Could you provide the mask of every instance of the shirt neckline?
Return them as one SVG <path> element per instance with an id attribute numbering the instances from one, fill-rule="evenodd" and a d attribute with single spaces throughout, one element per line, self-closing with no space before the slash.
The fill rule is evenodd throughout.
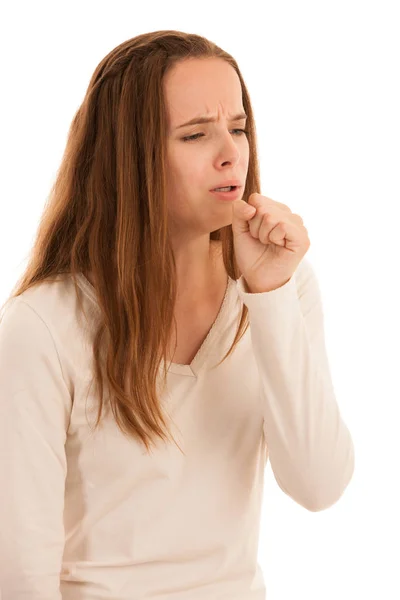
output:
<path id="1" fill-rule="evenodd" d="M 169 364 L 169 371 L 179 374 L 184 374 L 195 375 L 204 363 L 206 355 L 206 351 L 215 341 L 221 329 L 220 326 L 227 309 L 229 295 L 232 285 L 235 282 L 228 274 L 227 279 L 227 283 L 224 297 L 219 311 L 208 333 L 193 359 L 189 364 L 182 364 L 171 362 Z"/>
<path id="2" fill-rule="evenodd" d="M 198 373 L 205 363 L 208 353 L 207 351 L 213 346 L 222 330 L 221 326 L 227 310 L 232 289 L 236 281 L 227 274 L 227 284 L 225 294 L 219 311 L 207 335 L 193 359 L 189 364 L 182 364 L 171 362 L 168 363 L 168 372 L 174 373 L 180 375 L 185 375 L 193 377 L 197 377 Z M 77 276 L 81 286 L 98 307 L 97 297 L 95 289 L 83 273 L 78 273 Z"/>

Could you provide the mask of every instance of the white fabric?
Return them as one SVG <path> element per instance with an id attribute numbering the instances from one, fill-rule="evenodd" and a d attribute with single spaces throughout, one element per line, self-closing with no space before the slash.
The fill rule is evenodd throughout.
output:
<path id="1" fill-rule="evenodd" d="M 170 365 L 167 391 L 161 399 L 172 420 L 172 432 L 185 454 L 174 445 L 159 442 L 155 451 L 147 455 L 143 446 L 121 433 L 108 410 L 102 427 L 95 432 L 96 400 L 91 390 L 93 326 L 97 306 L 94 288 L 81 273 L 79 279 L 89 317 L 84 328 L 78 324 L 75 288 L 70 276 L 60 276 L 58 282 L 43 282 L 9 302 L 0 325 L 0 588 L 3 600 L 265 600 L 266 588 L 257 557 L 264 472 L 268 457 L 277 482 L 283 492 L 309 511 L 321 511 L 338 501 L 350 481 L 354 467 L 354 446 L 348 429 L 341 417 L 332 384 L 325 347 L 321 299 L 317 280 L 309 261 L 304 258 L 290 282 L 275 291 L 256 294 L 246 293 L 242 278 L 229 281 L 223 305 L 204 343 L 190 365 Z M 234 338 L 243 301 L 249 308 L 250 327 L 231 356 L 215 369 L 211 368 L 224 356 Z"/>

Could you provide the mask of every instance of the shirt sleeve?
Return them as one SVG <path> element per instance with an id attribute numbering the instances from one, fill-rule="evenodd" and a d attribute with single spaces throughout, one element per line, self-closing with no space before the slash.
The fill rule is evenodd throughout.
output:
<path id="1" fill-rule="evenodd" d="M 0 320 L 0 513 L 1 517 L 0 536 L 0 600 L 61 600 L 60 587 L 60 575 L 64 543 L 64 531 L 63 516 L 66 469 L 65 443 L 71 407 L 71 395 L 64 380 L 59 357 L 51 334 L 45 323 L 30 305 L 16 296 Z"/>
<path id="2" fill-rule="evenodd" d="M 264 293 L 249 293 L 242 275 L 237 282 L 238 292 L 248 308 L 252 345 L 260 376 L 262 406 L 264 413 L 264 433 L 268 449 L 272 471 L 280 489 L 300 505 L 313 512 L 323 510 L 331 506 L 340 498 L 351 479 L 354 469 L 354 447 L 350 432 L 340 414 L 331 377 L 324 336 L 323 311 L 319 286 L 315 273 L 309 261 L 304 257 L 293 277 L 282 287 Z"/>

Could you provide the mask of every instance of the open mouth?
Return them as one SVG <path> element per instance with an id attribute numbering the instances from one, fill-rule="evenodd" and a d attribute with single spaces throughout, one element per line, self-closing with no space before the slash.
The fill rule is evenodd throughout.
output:
<path id="1" fill-rule="evenodd" d="M 228 192 L 236 190 L 238 186 L 226 186 L 228 187 L 221 188 L 217 188 L 210 191 L 223 192 Z"/>

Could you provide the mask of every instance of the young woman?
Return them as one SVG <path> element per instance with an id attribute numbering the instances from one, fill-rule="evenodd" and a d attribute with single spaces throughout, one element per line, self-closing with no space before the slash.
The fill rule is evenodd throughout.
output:
<path id="1" fill-rule="evenodd" d="M 249 94 L 235 59 L 202 36 L 169 30 L 142 34 L 113 49 L 96 68 L 83 102 L 73 120 L 63 160 L 42 219 L 26 272 L 9 299 L 0 324 L 0 577 L 2 600 L 128 600 L 150 598 L 161 600 L 264 600 L 266 590 L 257 557 L 264 470 L 269 458 L 279 488 L 309 511 L 323 510 L 339 499 L 352 477 L 355 456 L 351 436 L 338 411 L 325 348 L 321 299 L 314 271 L 303 256 L 309 246 L 302 219 L 286 206 L 261 195 L 254 120 Z"/>

